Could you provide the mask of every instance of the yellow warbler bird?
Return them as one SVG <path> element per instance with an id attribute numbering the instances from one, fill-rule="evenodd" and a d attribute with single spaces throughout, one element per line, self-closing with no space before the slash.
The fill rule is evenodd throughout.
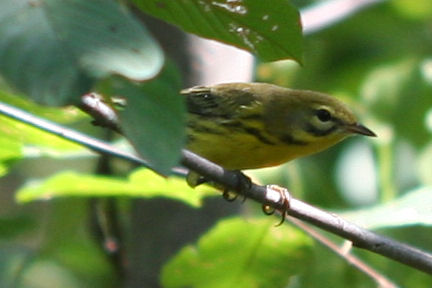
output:
<path id="1" fill-rule="evenodd" d="M 349 108 L 340 101 L 326 94 L 310 91 L 290 89 L 263 83 L 230 83 L 211 86 L 198 86 L 180 91 L 186 98 L 188 113 L 187 132 L 188 140 L 186 148 L 228 169 L 234 170 L 253 169 L 278 165 L 296 158 L 316 153 L 329 147 L 349 136 L 358 134 L 369 136 L 376 136 L 372 131 L 357 122 L 356 118 Z"/>

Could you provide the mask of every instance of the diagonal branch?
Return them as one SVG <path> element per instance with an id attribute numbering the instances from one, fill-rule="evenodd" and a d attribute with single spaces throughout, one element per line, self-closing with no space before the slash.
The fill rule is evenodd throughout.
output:
<path id="1" fill-rule="evenodd" d="M 429 274 L 432 274 L 432 255 L 419 249 L 363 229 L 333 214 L 326 212 L 294 198 L 290 198 L 287 214 L 294 217 L 305 221 L 346 239 L 352 242 L 354 246 L 371 251 L 402 263 Z M 227 170 L 187 150 L 183 150 L 182 164 L 189 169 L 196 171 L 209 179 L 219 183 L 225 187 L 265 205 L 269 205 L 280 211 L 286 211 L 285 200 L 269 186 L 262 186 L 252 183 L 246 187 L 241 178 L 242 174 Z M 90 137 L 86 135 L 38 117 L 6 104 L 0 103 L 0 114 L 4 115 L 42 130 L 86 147 L 100 154 L 106 154 L 151 168 L 146 161 L 136 155 L 119 150 L 102 141 Z"/>

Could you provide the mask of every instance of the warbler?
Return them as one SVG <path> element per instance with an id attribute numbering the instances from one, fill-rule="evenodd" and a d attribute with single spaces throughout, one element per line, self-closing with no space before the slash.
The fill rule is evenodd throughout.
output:
<path id="1" fill-rule="evenodd" d="M 185 96 L 188 113 L 187 128 L 187 148 L 193 152 L 227 169 L 234 170 L 254 169 L 278 165 L 297 158 L 320 152 L 352 135 L 376 136 L 374 132 L 359 123 L 352 111 L 339 100 L 326 94 L 312 91 L 290 89 L 264 83 L 229 83 L 210 86 L 198 86 L 180 91 Z"/>

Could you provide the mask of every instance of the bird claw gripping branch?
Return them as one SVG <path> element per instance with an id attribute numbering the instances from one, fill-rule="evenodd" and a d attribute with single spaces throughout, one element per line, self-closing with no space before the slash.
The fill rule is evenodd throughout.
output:
<path id="1" fill-rule="evenodd" d="M 266 185 L 266 198 L 268 203 L 272 203 L 276 206 L 283 206 L 279 210 L 281 214 L 281 221 L 275 226 L 279 226 L 283 224 L 288 211 L 290 206 L 290 202 L 291 196 L 287 189 L 276 185 Z M 207 183 L 218 189 L 223 191 L 223 198 L 228 201 L 231 202 L 235 201 L 238 197 L 238 194 L 227 188 L 208 180 L 204 177 L 193 171 L 190 171 L 187 176 L 187 183 L 193 188 L 204 183 Z M 243 196 L 243 202 L 246 200 L 249 189 L 252 187 L 252 182 L 250 178 L 245 175 L 240 171 L 234 170 L 237 180 L 237 186 L 235 190 L 240 192 Z M 263 212 L 267 215 L 273 215 L 276 209 L 273 205 L 265 204 L 262 207 Z"/>
<path id="2" fill-rule="evenodd" d="M 291 196 L 289 192 L 286 188 L 281 187 L 277 185 L 267 185 L 266 190 L 267 194 L 266 197 L 270 202 L 275 203 L 281 203 L 283 208 L 279 209 L 281 216 L 281 221 L 275 226 L 279 226 L 283 224 L 287 215 L 288 215 L 288 211 L 290 207 L 290 202 Z M 263 212 L 267 215 L 272 215 L 275 211 L 277 209 L 265 203 L 262 207 Z"/>

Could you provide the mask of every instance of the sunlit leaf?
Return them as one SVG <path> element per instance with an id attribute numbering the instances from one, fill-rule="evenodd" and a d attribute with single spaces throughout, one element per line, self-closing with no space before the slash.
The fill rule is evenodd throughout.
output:
<path id="1" fill-rule="evenodd" d="M 57 157 L 92 156 L 93 154 L 81 146 L 30 126 L 22 123 L 22 122 L 0 115 L 0 176 L 6 174 L 11 166 L 17 161 L 25 157 L 37 157 L 44 156 Z"/>
<path id="2" fill-rule="evenodd" d="M 432 2 L 428 0 L 419 0 L 415 1 L 407 0 L 395 0 L 390 2 L 391 4 L 399 14 L 405 17 L 413 19 L 428 20 L 432 15 Z"/>
<path id="3" fill-rule="evenodd" d="M 12 164 L 13 161 L 18 159 L 22 156 L 21 149 L 21 144 L 15 141 L 11 141 L 8 139 L 4 137 L 0 137 L 0 145 L 1 149 L 0 154 L 0 177 L 8 173 L 9 169 Z"/>
<path id="4" fill-rule="evenodd" d="M 219 224 L 201 238 L 197 244 L 184 247 L 165 267 L 162 274 L 162 287 L 280 287 L 287 287 L 291 277 L 299 273 L 308 267 L 310 259 L 310 241 L 305 235 L 294 229 L 287 226 L 275 227 L 275 219 L 253 220 L 246 221 L 242 219 L 234 218 L 219 222 Z"/>
<path id="5" fill-rule="evenodd" d="M 30 126 L 19 121 L 8 118 L 4 116 L 0 116 L 0 139 L 6 138 L 0 141 L 8 142 L 10 144 L 5 146 L 5 148 L 9 147 L 13 150 L 6 150 L 0 153 L 11 153 L 17 156 L 31 151 L 29 150 L 25 151 L 25 149 L 32 149 L 35 154 L 43 154 L 44 150 L 47 154 L 58 155 L 65 152 L 80 151 L 85 149 L 81 146 L 72 142 Z"/>
<path id="6" fill-rule="evenodd" d="M 45 180 L 39 181 L 33 181 L 24 186 L 16 193 L 16 200 L 22 203 L 38 200 L 47 200 L 58 197 L 129 197 L 140 198 L 165 197 L 182 201 L 192 206 L 197 207 L 201 204 L 202 197 L 215 190 L 204 186 L 193 189 L 186 184 L 185 180 L 177 177 L 164 178 L 146 169 L 140 169 L 133 173 L 126 179 L 117 178 L 72 172 L 63 172 Z"/>

